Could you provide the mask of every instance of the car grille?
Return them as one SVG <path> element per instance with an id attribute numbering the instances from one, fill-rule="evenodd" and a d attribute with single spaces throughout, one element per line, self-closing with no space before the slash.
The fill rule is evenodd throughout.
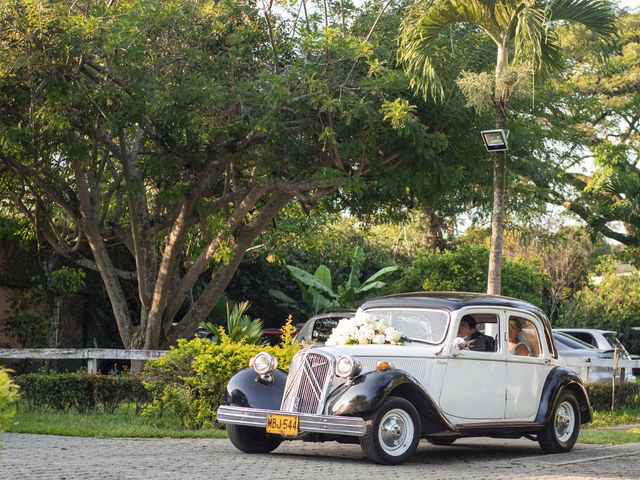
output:
<path id="1" fill-rule="evenodd" d="M 310 351 L 305 351 L 295 356 L 291 364 L 281 406 L 282 411 L 305 413 L 322 414 L 323 405 L 323 398 L 333 375 L 333 359 L 328 356 Z"/>

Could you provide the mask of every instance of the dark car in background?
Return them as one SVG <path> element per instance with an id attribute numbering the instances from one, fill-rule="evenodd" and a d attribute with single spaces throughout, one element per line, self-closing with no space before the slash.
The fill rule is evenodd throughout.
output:
<path id="1" fill-rule="evenodd" d="M 302 325 L 295 337 L 295 341 L 305 345 L 309 345 L 314 343 L 320 345 L 325 343 L 340 320 L 344 318 L 351 318 L 356 315 L 356 310 L 339 310 L 341 311 L 326 312 L 313 316 Z"/>

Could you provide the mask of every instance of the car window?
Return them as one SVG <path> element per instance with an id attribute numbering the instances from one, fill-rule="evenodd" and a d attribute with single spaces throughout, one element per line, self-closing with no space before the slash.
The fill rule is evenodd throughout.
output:
<path id="1" fill-rule="evenodd" d="M 598 346 L 596 341 L 592 334 L 591 334 L 587 332 L 580 332 L 573 331 L 569 332 L 566 333 L 568 333 L 574 337 L 595 347 L 597 347 Z"/>
<path id="2" fill-rule="evenodd" d="M 595 350 L 595 347 L 572 336 L 568 334 L 560 332 L 554 332 L 554 338 L 558 346 L 562 345 L 567 348 L 561 350 L 572 349 L 584 349 Z"/>
<path id="3" fill-rule="evenodd" d="M 508 352 L 513 355 L 521 356 L 542 357 L 542 350 L 540 346 L 540 337 L 539 330 L 536 324 L 530 320 L 520 316 L 510 315 L 509 320 L 508 345 Z"/>
<path id="4" fill-rule="evenodd" d="M 465 311 L 464 316 L 470 315 L 476 322 L 476 330 L 489 338 L 485 339 L 484 344 L 486 349 L 485 352 L 497 352 L 499 349 L 499 328 L 498 315 L 491 313 L 480 313 Z"/>
<path id="5" fill-rule="evenodd" d="M 406 308 L 408 309 L 396 308 L 392 309 L 370 309 L 364 312 L 377 320 L 384 320 L 388 322 L 390 326 L 398 330 L 407 338 L 436 344 L 442 342 L 446 334 L 449 321 L 449 315 L 446 311 Z"/>

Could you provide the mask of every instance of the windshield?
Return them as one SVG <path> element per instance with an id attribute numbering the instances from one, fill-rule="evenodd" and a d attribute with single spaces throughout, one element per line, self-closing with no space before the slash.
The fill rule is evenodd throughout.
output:
<path id="1" fill-rule="evenodd" d="M 411 340 L 425 342 L 435 344 L 442 342 L 446 334 L 449 321 L 449 315 L 446 311 L 406 308 L 379 308 L 381 309 L 367 309 L 366 314 L 378 320 L 386 320 L 390 326 L 400 331 L 407 340 Z M 357 314 L 363 314 L 360 310 Z"/>

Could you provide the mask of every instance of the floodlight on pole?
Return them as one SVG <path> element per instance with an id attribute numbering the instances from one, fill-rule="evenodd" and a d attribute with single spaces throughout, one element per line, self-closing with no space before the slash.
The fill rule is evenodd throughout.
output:
<path id="1" fill-rule="evenodd" d="M 508 150 L 508 144 L 507 140 L 508 136 L 508 131 L 501 129 L 497 129 L 493 130 L 486 130 L 481 132 L 482 137 L 486 148 L 488 152 L 499 151 L 504 151 Z"/>

